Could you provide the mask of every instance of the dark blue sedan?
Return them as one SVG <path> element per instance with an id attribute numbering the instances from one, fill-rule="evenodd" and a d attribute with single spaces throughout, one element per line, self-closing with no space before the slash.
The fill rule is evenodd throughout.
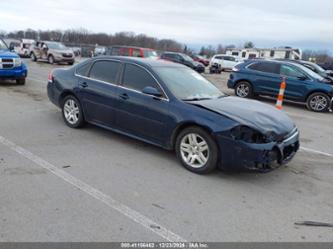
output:
<path id="1" fill-rule="evenodd" d="M 317 112 L 326 112 L 331 108 L 333 95 L 333 85 L 332 81 L 325 78 L 306 67 L 298 63 L 287 61 L 265 60 L 248 60 L 247 62 L 237 65 L 233 70 L 228 81 L 228 87 L 234 89 L 237 96 L 245 98 L 253 97 L 256 95 L 266 95 L 276 97 L 279 92 L 282 77 L 286 77 L 286 83 L 285 98 L 294 101 L 301 102 L 305 102 L 308 109 Z"/>
<path id="2" fill-rule="evenodd" d="M 86 122 L 171 150 L 175 150 L 180 162 L 188 169 L 196 173 L 207 173 L 218 167 L 238 169 L 243 168 L 260 171 L 268 171 L 291 160 L 299 148 L 299 133 L 294 124 L 285 113 L 258 101 L 242 99 L 225 95 L 212 84 L 195 71 L 183 65 L 161 60 L 156 60 L 126 57 L 110 57 L 106 56 L 90 59 L 66 70 L 62 69 L 55 70 L 49 75 L 48 84 L 48 95 L 51 101 L 62 109 L 62 114 L 65 122 L 69 127 L 76 128 L 83 126 Z"/>

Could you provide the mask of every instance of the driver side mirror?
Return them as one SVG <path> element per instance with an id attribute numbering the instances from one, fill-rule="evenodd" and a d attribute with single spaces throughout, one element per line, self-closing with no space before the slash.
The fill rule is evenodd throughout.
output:
<path id="1" fill-rule="evenodd" d="M 9 49 L 10 51 L 14 51 L 14 45 L 12 44 L 10 44 Z"/>
<path id="2" fill-rule="evenodd" d="M 156 97 L 162 97 L 162 93 L 157 89 L 153 87 L 149 86 L 145 87 L 142 91 L 142 93 Z"/>

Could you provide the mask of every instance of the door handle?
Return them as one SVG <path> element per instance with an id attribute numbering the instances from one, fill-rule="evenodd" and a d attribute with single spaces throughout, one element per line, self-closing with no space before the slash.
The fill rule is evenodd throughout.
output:
<path id="1" fill-rule="evenodd" d="M 85 82 L 81 83 L 80 82 L 80 86 L 83 88 L 89 87 L 87 86 L 89 85 Z"/>
<path id="2" fill-rule="evenodd" d="M 122 93 L 124 94 L 120 94 L 119 97 L 124 100 L 130 99 L 129 98 L 129 97 L 127 93 Z"/>

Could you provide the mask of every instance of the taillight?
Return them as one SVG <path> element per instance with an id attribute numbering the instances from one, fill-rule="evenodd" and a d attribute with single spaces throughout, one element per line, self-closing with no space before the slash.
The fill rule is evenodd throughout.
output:
<path id="1" fill-rule="evenodd" d="M 49 75 L 48 76 L 48 82 L 53 83 L 53 71 L 50 71 Z"/>

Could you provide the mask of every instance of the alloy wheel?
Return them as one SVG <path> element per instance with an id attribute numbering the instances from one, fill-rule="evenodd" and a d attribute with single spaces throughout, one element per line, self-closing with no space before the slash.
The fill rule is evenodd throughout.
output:
<path id="1" fill-rule="evenodd" d="M 326 98 L 324 96 L 320 95 L 315 95 L 310 101 L 310 105 L 311 109 L 314 109 L 312 110 L 320 112 L 327 108 L 328 103 Z"/>
<path id="2" fill-rule="evenodd" d="M 80 111 L 79 108 L 78 104 L 72 99 L 69 99 L 65 102 L 63 110 L 65 118 L 66 118 L 67 122 L 73 125 L 75 125 L 79 120 Z"/>
<path id="3" fill-rule="evenodd" d="M 248 96 L 250 92 L 250 89 L 248 85 L 244 84 L 239 84 L 237 87 L 236 92 L 237 96 L 244 98 Z"/>
<path id="4" fill-rule="evenodd" d="M 180 145 L 180 150 L 182 158 L 184 162 L 191 167 L 196 168 L 200 168 L 204 166 L 207 162 L 209 158 L 209 147 L 207 143 L 200 135 L 193 133 L 189 133 L 182 138 Z"/>

